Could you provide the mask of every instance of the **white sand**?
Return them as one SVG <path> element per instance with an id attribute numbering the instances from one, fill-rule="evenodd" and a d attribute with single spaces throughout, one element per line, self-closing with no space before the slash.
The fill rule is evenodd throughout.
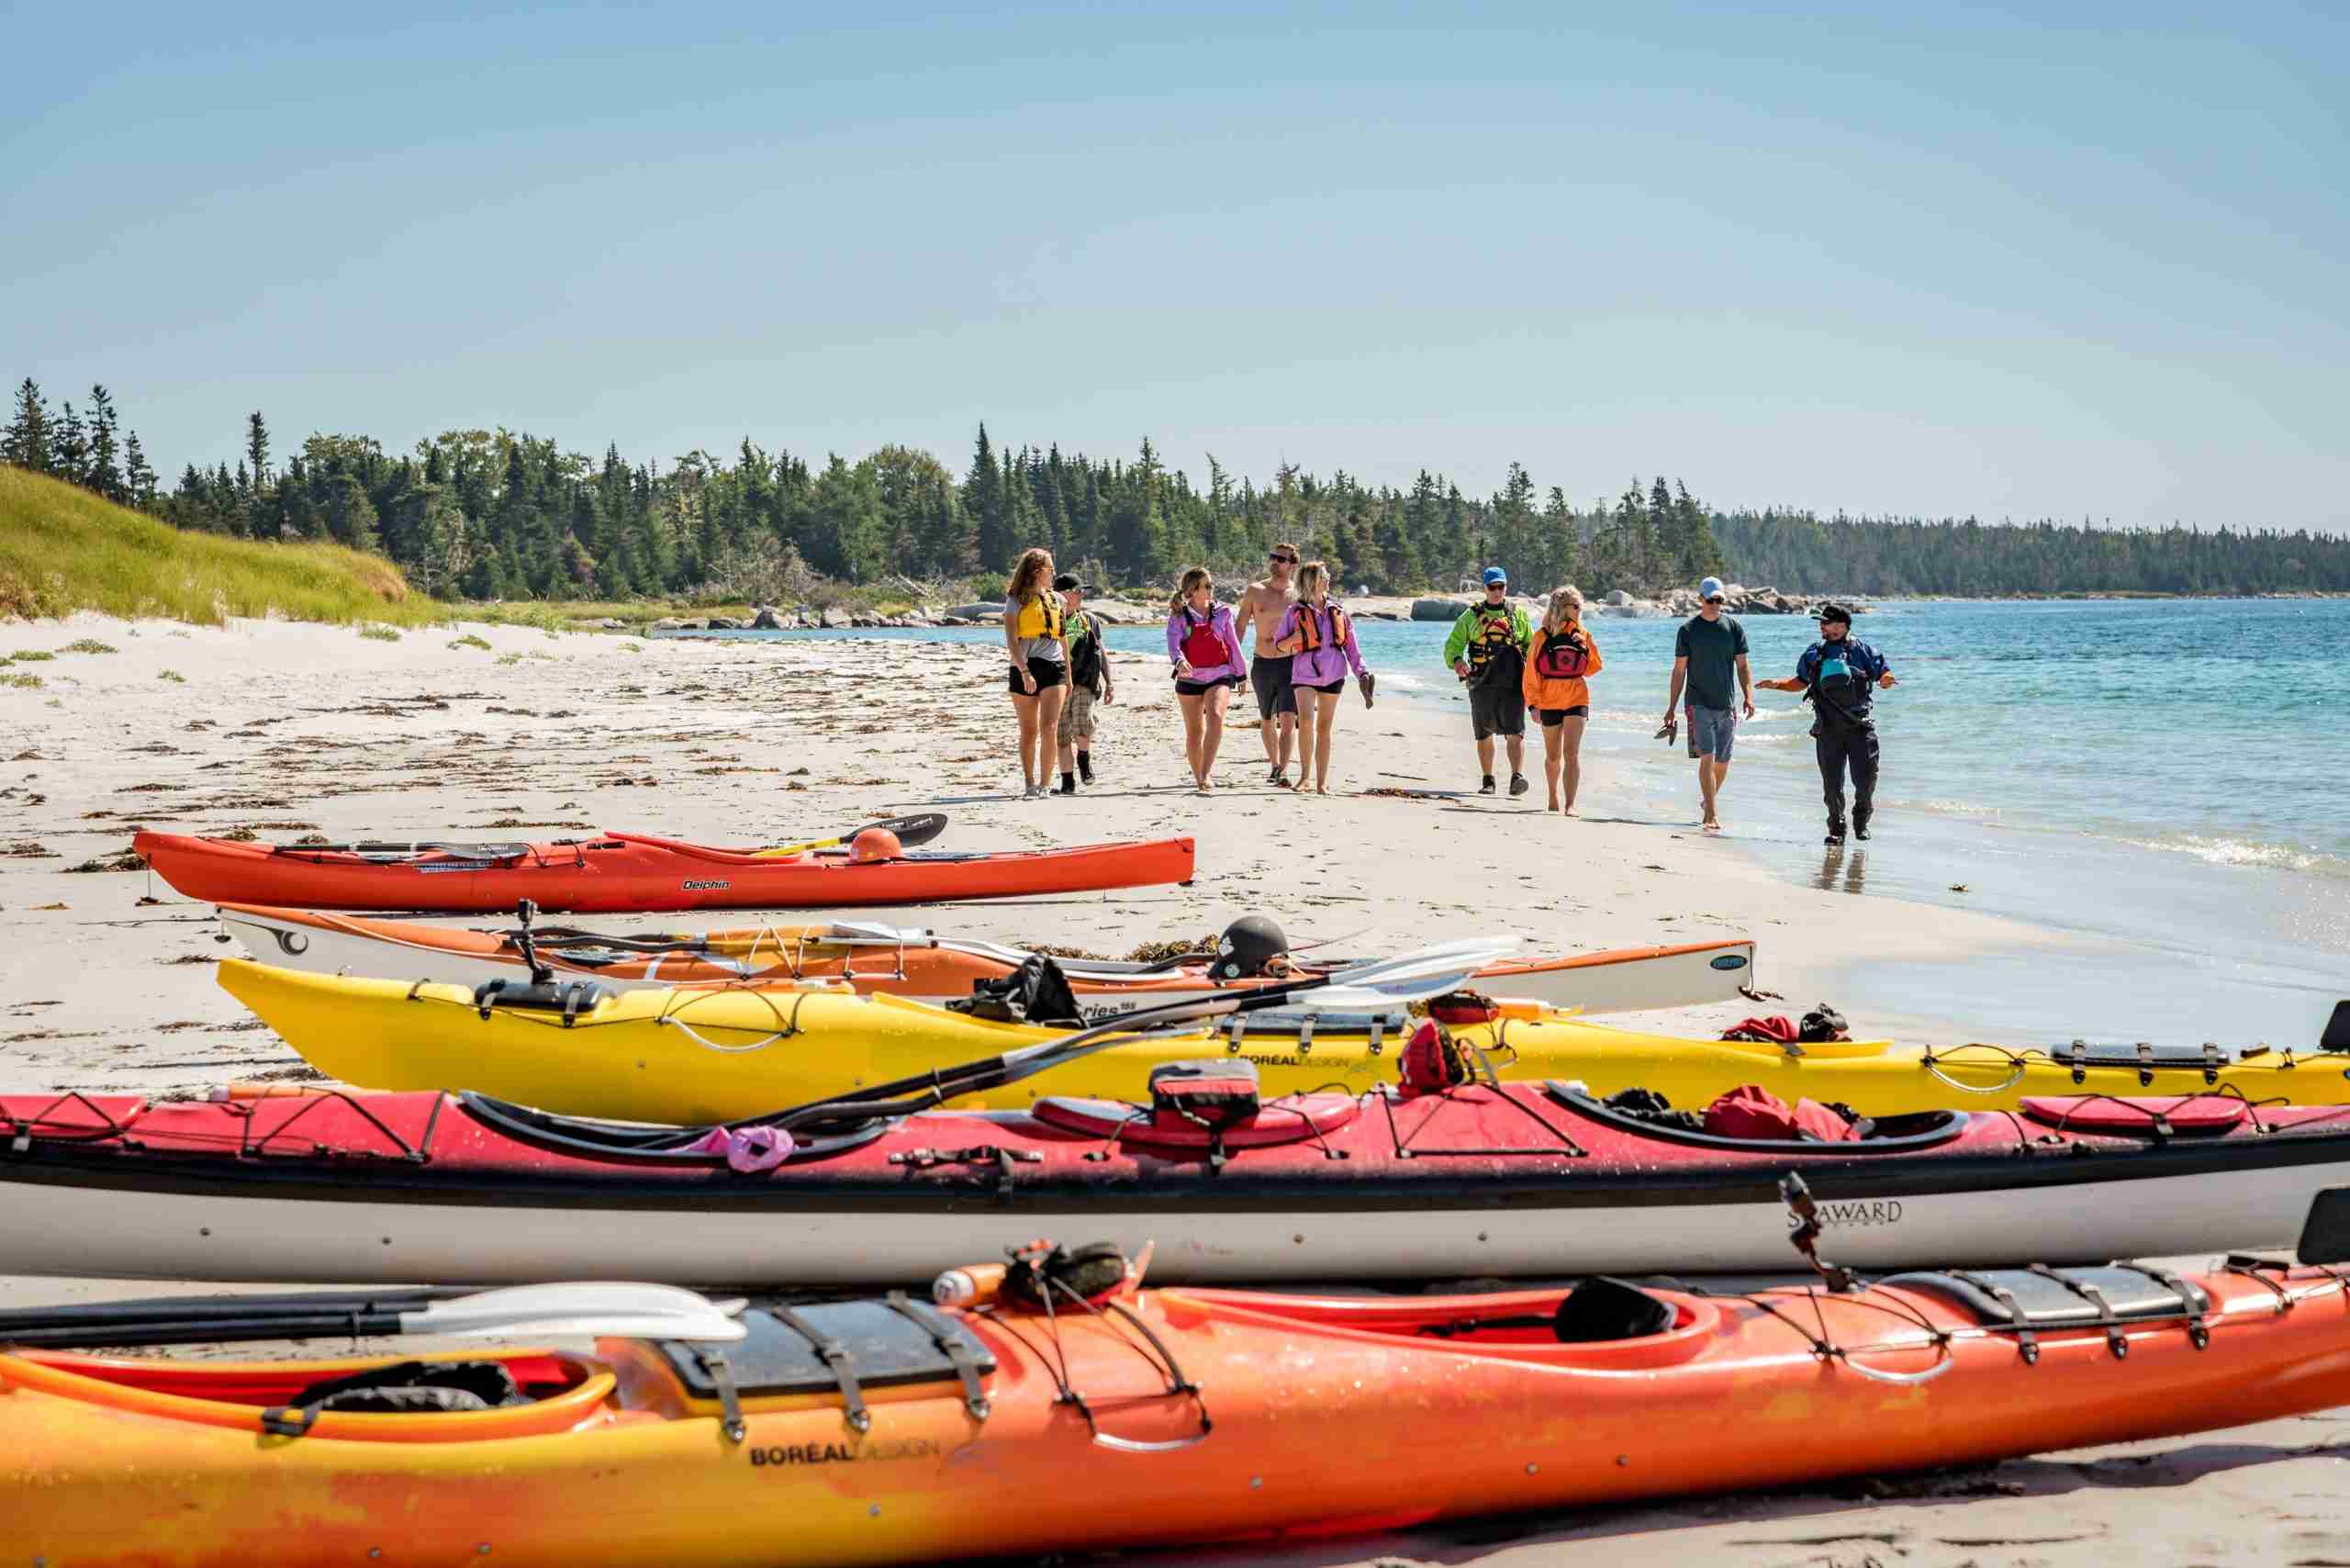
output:
<path id="1" fill-rule="evenodd" d="M 1198 885 L 882 914 L 975 935 L 1119 949 L 1147 938 L 1204 935 L 1252 909 L 1273 913 L 1294 940 L 1342 935 L 1354 952 L 1508 929 L 1540 946 L 1583 949 L 1754 935 L 1761 980 L 1796 1013 L 1821 995 L 1833 968 L 1799 937 L 1814 924 L 1853 915 L 1850 895 L 1788 887 L 1686 826 L 1615 818 L 1627 787 L 1587 766 L 1579 820 L 1541 812 L 1541 781 L 1526 800 L 1402 801 L 1353 791 L 1456 780 L 1473 768 L 1464 723 L 1388 699 L 1368 712 L 1348 694 L 1329 799 L 1267 789 L 1256 731 L 1227 734 L 1215 799 L 1190 792 L 1179 717 L 1159 661 L 1117 654 L 1121 701 L 1099 710 L 1098 789 L 1071 800 L 1021 801 L 1000 651 L 989 646 L 872 640 L 773 643 L 652 641 L 469 625 L 371 642 L 350 629 L 244 622 L 221 630 L 80 617 L 68 623 L 0 624 L 0 655 L 95 636 L 118 651 L 4 666 L 42 678 L 39 689 L 0 689 L 0 1082 L 10 1088 L 162 1092 L 285 1070 L 298 1060 L 213 984 L 208 960 L 228 953 L 207 913 L 145 873 L 69 874 L 64 868 L 126 850 L 138 824 L 210 834 L 249 825 L 263 837 L 553 837 L 632 827 L 714 843 L 776 842 L 935 803 L 954 819 L 941 847 L 1039 846 L 1184 833 L 1199 841 Z M 1898 1499 L 1854 1502 L 1816 1492 L 1611 1513 L 1521 1539 L 1508 1526 L 1307 1548 L 1283 1562 L 1662 1561 L 1825 1564 L 2350 1561 L 2350 1522 L 2327 1457 L 2289 1457 L 2340 1435 L 2332 1417 L 2134 1449 L 2127 1458 L 2000 1466 L 1986 1497 L 1904 1484 Z M 1864 906 L 1874 953 L 1888 960 L 2028 947 L 2058 963 L 2072 945 L 2055 933 L 1986 916 L 1872 897 Z M 92 1298 L 111 1287 L 0 1277 L 0 1304 Z M 1853 1019 L 1854 1030 L 1948 1040 L 1969 1033 L 1963 1018 Z M 1657 1016 L 1664 1027 L 1709 1034 L 1740 1008 Z M 449 645 L 468 633 L 490 649 Z"/>

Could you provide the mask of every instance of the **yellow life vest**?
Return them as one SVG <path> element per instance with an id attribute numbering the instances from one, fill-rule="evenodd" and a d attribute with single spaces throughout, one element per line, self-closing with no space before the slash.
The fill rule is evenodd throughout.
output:
<path id="1" fill-rule="evenodd" d="M 1015 619 L 1014 634 L 1024 640 L 1038 638 L 1058 641 L 1064 633 L 1062 607 L 1049 595 L 1041 595 L 1024 602 Z"/>

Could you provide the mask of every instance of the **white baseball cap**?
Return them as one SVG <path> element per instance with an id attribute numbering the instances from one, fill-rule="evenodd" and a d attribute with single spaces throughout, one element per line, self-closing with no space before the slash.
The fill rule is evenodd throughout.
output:
<path id="1" fill-rule="evenodd" d="M 1708 600 L 1718 598 L 1726 598 L 1724 587 L 1720 579 L 1707 576 L 1698 586 L 1698 591 L 1701 600 Z"/>

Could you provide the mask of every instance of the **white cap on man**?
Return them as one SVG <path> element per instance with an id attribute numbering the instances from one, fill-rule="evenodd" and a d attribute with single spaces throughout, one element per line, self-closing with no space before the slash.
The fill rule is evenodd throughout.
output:
<path id="1" fill-rule="evenodd" d="M 1718 577 L 1707 577 L 1702 580 L 1698 587 L 1698 591 L 1701 601 L 1710 601 L 1726 598 L 1724 586 Z"/>

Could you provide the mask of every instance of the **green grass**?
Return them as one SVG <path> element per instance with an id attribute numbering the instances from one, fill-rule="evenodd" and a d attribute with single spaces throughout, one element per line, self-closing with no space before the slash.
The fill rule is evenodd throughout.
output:
<path id="1" fill-rule="evenodd" d="M 127 618 L 159 617 L 218 625 L 229 616 L 260 617 L 274 613 L 294 620 L 345 623 L 371 622 L 413 626 L 448 620 L 449 608 L 409 588 L 396 566 L 383 559 L 331 543 L 267 543 L 188 532 L 114 505 L 84 490 L 9 465 L 0 465 L 0 614 L 50 619 L 86 610 Z"/>
<path id="2" fill-rule="evenodd" d="M 400 640 L 401 634 L 397 629 L 387 625 L 371 624 L 363 627 L 359 633 L 360 637 L 366 640 L 396 643 Z"/>
<path id="3" fill-rule="evenodd" d="M 464 648 L 490 649 L 493 644 L 475 634 L 467 633 L 449 642 L 447 645 L 451 650 Z"/>
<path id="4" fill-rule="evenodd" d="M 84 637 L 67 644 L 61 651 L 66 653 L 90 655 L 110 655 L 119 651 L 113 646 L 94 638 Z"/>
<path id="5" fill-rule="evenodd" d="M 0 686 L 29 689 L 41 688 L 45 684 L 39 676 L 28 673 L 8 672 L 0 674 Z"/>
<path id="6" fill-rule="evenodd" d="M 26 663 L 51 661 L 57 656 L 54 653 L 45 650 L 24 650 L 9 655 L 0 656 L 0 666 L 12 662 Z"/>
<path id="7" fill-rule="evenodd" d="M 162 681 L 181 684 L 185 684 L 185 676 L 175 670 L 167 668 L 159 672 L 157 678 Z"/>

